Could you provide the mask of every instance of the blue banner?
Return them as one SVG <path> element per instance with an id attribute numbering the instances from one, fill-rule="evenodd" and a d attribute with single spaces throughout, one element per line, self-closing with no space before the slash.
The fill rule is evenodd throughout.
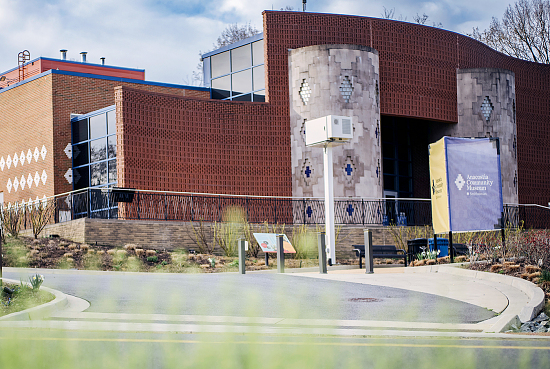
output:
<path id="1" fill-rule="evenodd" d="M 498 139 L 474 139 L 445 137 L 447 173 L 450 219 L 450 230 L 454 232 L 475 231 L 500 229 L 502 225 L 501 220 L 503 208 L 500 158 L 498 144 Z"/>

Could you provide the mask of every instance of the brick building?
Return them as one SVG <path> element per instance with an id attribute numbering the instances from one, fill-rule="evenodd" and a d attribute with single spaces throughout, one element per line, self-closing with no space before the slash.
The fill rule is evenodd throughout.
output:
<path id="1" fill-rule="evenodd" d="M 274 196 L 320 196 L 322 192 L 322 154 L 304 146 L 302 122 L 330 113 L 354 117 L 355 141 L 334 151 L 335 196 L 429 198 L 428 145 L 444 135 L 467 137 L 492 136 L 501 139 L 504 202 L 547 204 L 550 199 L 550 125 L 550 67 L 505 56 L 468 37 L 441 29 L 391 20 L 355 16 L 276 11 L 263 12 L 263 34 L 203 55 L 206 89 L 144 81 L 144 71 L 41 57 L 3 74 L 7 78 L 0 82 L 0 188 L 4 202 L 27 201 L 90 186 L 116 186 L 151 190 Z"/>

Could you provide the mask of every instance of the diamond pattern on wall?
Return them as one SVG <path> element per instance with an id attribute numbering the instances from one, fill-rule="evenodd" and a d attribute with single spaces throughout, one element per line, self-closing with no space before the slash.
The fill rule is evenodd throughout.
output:
<path id="1" fill-rule="evenodd" d="M 30 148 L 27 153 L 27 163 L 30 164 L 32 159 L 32 152 Z"/>
<path id="2" fill-rule="evenodd" d="M 0 160 L 0 167 L 1 171 L 3 171 L 6 164 L 6 163 L 3 156 L 2 156 Z"/>
<path id="3" fill-rule="evenodd" d="M 15 191 L 16 192 L 17 192 L 19 185 L 19 179 L 16 177 L 13 181 L 13 187 Z"/>
<path id="4" fill-rule="evenodd" d="M 40 153 L 41 156 L 44 161 L 47 153 L 47 150 L 45 146 L 46 145 L 43 145 L 41 150 Z"/>
<path id="5" fill-rule="evenodd" d="M 17 166 L 19 162 L 19 158 L 16 152 L 13 157 L 13 162 L 14 168 L 17 167 Z"/>
<path id="6" fill-rule="evenodd" d="M 8 191 L 8 193 L 11 193 L 12 185 L 11 179 L 8 179 L 8 181 L 6 185 L 6 187 Z"/>
<path id="7" fill-rule="evenodd" d="M 306 186 L 309 186 L 311 182 L 312 178 L 314 174 L 314 170 L 313 166 L 311 162 L 308 158 L 306 158 L 303 163 L 301 171 L 302 177 Z"/>
<path id="8" fill-rule="evenodd" d="M 29 190 L 31 187 L 33 182 L 33 178 L 32 174 L 29 173 L 27 179 L 27 183 Z"/>
<path id="9" fill-rule="evenodd" d="M 24 151 L 21 151 L 20 156 L 19 154 L 19 159 L 21 166 L 23 166 L 25 162 L 25 160 L 26 160 Z"/>
<path id="10" fill-rule="evenodd" d="M 345 76 L 339 89 L 343 98 L 346 103 L 349 103 L 351 95 L 353 91 L 353 87 L 350 80 L 348 76 Z"/>
<path id="11" fill-rule="evenodd" d="M 20 184 L 21 190 L 24 190 L 26 184 L 26 180 L 24 175 L 22 175 L 20 180 Z"/>
<path id="12" fill-rule="evenodd" d="M 307 105 L 311 96 L 311 90 L 308 83 L 304 78 L 301 84 L 299 94 L 305 106 L 306 105 Z"/>
<path id="13" fill-rule="evenodd" d="M 73 182 L 73 170 L 70 168 L 69 168 L 64 175 L 65 178 L 69 184 L 72 184 Z"/>
<path id="14" fill-rule="evenodd" d="M 488 122 L 491 116 L 491 114 L 494 109 L 494 108 L 488 96 L 486 96 L 481 106 L 481 111 L 483 115 L 485 118 L 486 122 Z"/>
<path id="15" fill-rule="evenodd" d="M 40 155 L 40 153 L 38 149 L 38 147 L 35 147 L 34 153 L 33 157 L 34 155 L 35 162 L 37 162 Z"/>
<path id="16" fill-rule="evenodd" d="M 47 174 L 45 170 L 43 170 L 41 177 L 41 178 L 43 185 L 45 185 L 47 178 Z"/>
<path id="17" fill-rule="evenodd" d="M 35 186 L 38 186 L 40 180 L 40 176 L 38 172 L 38 170 L 35 174 L 34 179 Z"/>
<path id="18" fill-rule="evenodd" d="M 12 160 L 10 155 L 9 154 L 6 161 L 6 165 L 9 170 L 11 168 Z"/>

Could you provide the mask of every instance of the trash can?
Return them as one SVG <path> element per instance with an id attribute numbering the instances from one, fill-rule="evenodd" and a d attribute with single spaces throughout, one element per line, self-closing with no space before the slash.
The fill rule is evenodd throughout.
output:
<path id="1" fill-rule="evenodd" d="M 426 238 L 416 238 L 418 239 L 407 240 L 407 247 L 408 251 L 407 252 L 409 261 L 412 261 L 417 259 L 417 255 L 427 249 L 428 241 Z"/>
<path id="2" fill-rule="evenodd" d="M 437 248 L 440 252 L 438 256 L 439 257 L 444 257 L 449 256 L 449 254 L 448 247 L 449 243 L 448 239 L 444 238 L 439 238 L 438 236 L 437 241 Z M 428 241 L 430 251 L 434 251 L 434 238 L 430 238 Z"/>

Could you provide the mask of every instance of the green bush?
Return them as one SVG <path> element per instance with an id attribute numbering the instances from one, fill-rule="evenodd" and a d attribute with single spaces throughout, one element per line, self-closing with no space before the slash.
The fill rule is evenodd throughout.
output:
<path id="1" fill-rule="evenodd" d="M 158 256 L 154 255 L 156 256 L 151 256 L 147 257 L 147 261 L 150 262 L 157 262 L 158 260 Z"/>

